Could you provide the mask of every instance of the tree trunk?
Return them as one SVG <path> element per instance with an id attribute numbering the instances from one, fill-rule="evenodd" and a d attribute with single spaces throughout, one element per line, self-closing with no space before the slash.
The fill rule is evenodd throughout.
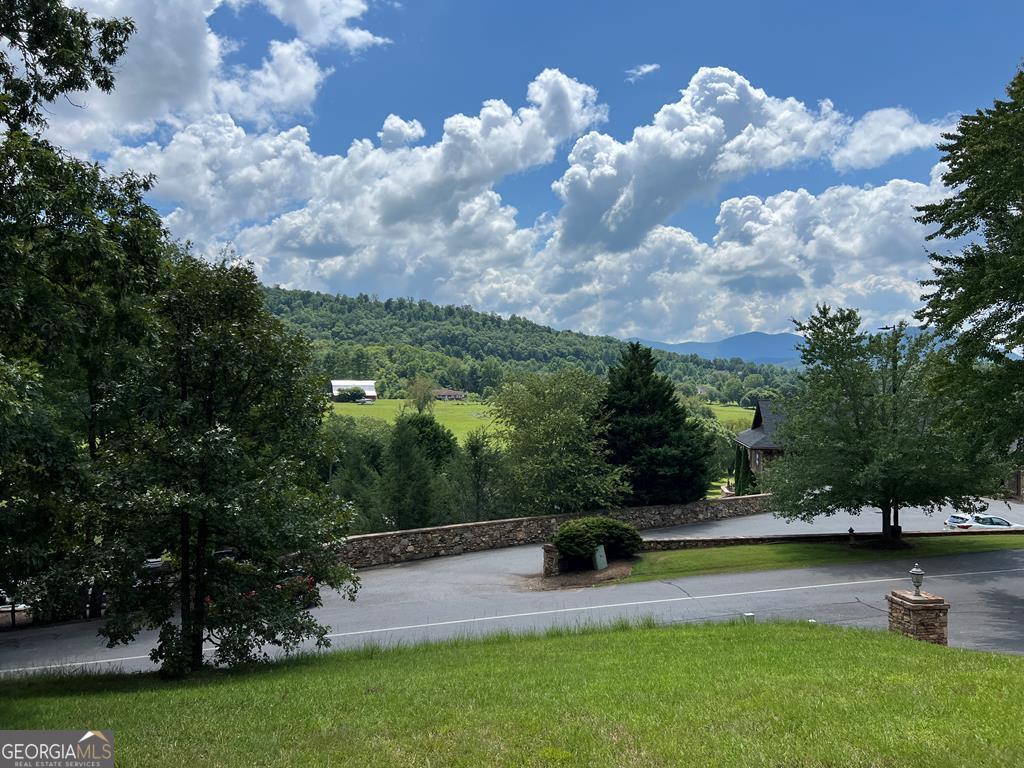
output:
<path id="1" fill-rule="evenodd" d="M 98 580 L 94 580 L 90 592 L 88 608 L 88 619 L 97 619 L 102 617 L 104 590 L 104 585 Z"/>
<path id="2" fill-rule="evenodd" d="M 892 526 L 892 536 L 894 540 L 898 540 L 901 538 L 902 530 L 899 520 L 900 507 L 894 503 L 892 513 L 893 517 Z"/>
<path id="3" fill-rule="evenodd" d="M 892 511 L 889 504 L 885 503 L 880 506 L 882 514 L 882 538 L 886 541 L 891 541 L 893 537 L 891 519 Z"/>
<path id="4" fill-rule="evenodd" d="M 95 463 L 98 455 L 98 434 L 99 392 L 95 382 L 95 375 L 90 371 L 87 387 L 88 400 L 87 437 L 88 452 L 91 463 Z M 89 588 L 87 618 L 92 619 L 102 618 L 102 600 L 104 585 L 95 578 Z M 87 548 L 93 545 L 93 523 L 91 512 L 87 511 L 83 534 Z"/>
<path id="5" fill-rule="evenodd" d="M 207 572 L 207 547 L 209 535 L 208 524 L 204 517 L 199 519 L 197 527 L 197 536 L 195 558 L 195 585 L 192 630 L 189 640 L 190 648 L 190 666 L 193 671 L 200 669 L 203 664 L 203 647 L 206 612 L 206 602 L 208 585 Z"/>
<path id="6" fill-rule="evenodd" d="M 179 597 L 181 618 L 181 638 L 182 648 L 176 649 L 176 653 L 184 650 L 185 645 L 189 642 L 192 635 L 192 591 L 191 544 L 191 530 L 190 519 L 187 511 L 183 509 L 180 513 L 180 556 L 181 560 L 180 589 Z"/>
<path id="7" fill-rule="evenodd" d="M 80 619 L 88 619 L 89 595 L 89 584 L 82 582 L 78 584 L 77 597 L 77 612 L 75 618 Z"/>

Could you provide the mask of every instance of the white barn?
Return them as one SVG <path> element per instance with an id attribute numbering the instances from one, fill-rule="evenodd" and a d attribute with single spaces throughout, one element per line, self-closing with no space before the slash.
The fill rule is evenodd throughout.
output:
<path id="1" fill-rule="evenodd" d="M 366 398 L 372 400 L 377 400 L 377 394 L 375 384 L 375 380 L 331 380 L 332 397 L 336 397 L 339 392 L 355 388 L 362 389 Z"/>

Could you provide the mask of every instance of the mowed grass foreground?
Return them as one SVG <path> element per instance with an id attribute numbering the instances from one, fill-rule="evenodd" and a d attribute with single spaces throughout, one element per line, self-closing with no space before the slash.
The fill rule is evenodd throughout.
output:
<path id="1" fill-rule="evenodd" d="M 7 729 L 114 729 L 118 765 L 129 766 L 606 766 L 999 766 L 1024 765 L 1024 658 L 941 648 L 883 632 L 801 624 L 717 624 L 579 631 L 518 638 L 504 636 L 415 647 L 353 651 L 171 684 L 150 676 L 85 676 L 4 681 L 0 686 L 0 720 Z"/>
<path id="2" fill-rule="evenodd" d="M 906 539 L 911 548 L 893 550 L 875 549 L 867 546 L 832 543 L 794 542 L 727 546 L 645 553 L 634 564 L 631 574 L 623 580 L 632 582 L 667 579 L 707 574 L 730 573 L 857 563 L 885 560 L 918 560 L 931 557 L 1024 548 L 1024 535 L 996 535 L 949 534 L 945 536 Z"/>
<path id="3" fill-rule="evenodd" d="M 433 407 L 433 413 L 438 422 L 450 429 L 461 443 L 472 429 L 489 427 L 492 423 L 492 415 L 487 405 L 482 403 L 436 401 Z M 416 412 L 405 400 L 391 400 L 381 399 L 372 404 L 362 405 L 351 403 L 332 403 L 335 413 L 360 418 L 374 418 L 393 423 L 404 408 Z"/>

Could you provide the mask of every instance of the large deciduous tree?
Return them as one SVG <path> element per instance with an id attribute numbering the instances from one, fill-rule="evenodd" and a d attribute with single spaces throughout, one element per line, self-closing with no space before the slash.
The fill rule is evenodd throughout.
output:
<path id="1" fill-rule="evenodd" d="M 114 87 L 114 67 L 123 54 L 134 25 L 130 18 L 106 19 L 88 14 L 85 10 L 67 7 L 59 0 L 6 0 L 0 7 L 0 75 L 0 120 L 12 130 L 40 129 L 45 125 L 44 107 L 58 98 L 85 91 L 94 86 L 109 93 Z"/>
<path id="2" fill-rule="evenodd" d="M 73 515 L 67 514 L 67 500 L 80 495 L 82 479 L 74 440 L 59 425 L 57 411 L 49 404 L 41 386 L 41 376 L 33 365 L 9 361 L 0 354 L 0 524 L 0 589 L 12 604 L 32 601 L 25 584 L 54 562 L 62 543 L 59 531 L 74 526 Z M 35 610 L 37 618 L 62 615 L 63 607 L 51 606 L 48 611 Z M 15 622 L 13 609 L 10 618 Z"/>
<path id="3" fill-rule="evenodd" d="M 698 421 L 690 417 L 677 397 L 672 382 L 656 371 L 657 362 L 651 350 L 637 343 L 630 343 L 622 353 L 619 361 L 609 370 L 605 404 L 608 426 L 606 439 L 610 450 L 609 460 L 612 464 L 626 468 L 632 488 L 630 502 L 640 505 L 684 503 L 704 497 L 712 479 L 713 449 L 711 438 Z"/>
<path id="4" fill-rule="evenodd" d="M 142 627 L 160 627 L 160 641 L 152 656 L 174 674 L 202 666 L 205 643 L 213 646 L 214 663 L 233 663 L 262 657 L 265 643 L 293 648 L 308 637 L 323 645 L 325 631 L 306 609 L 319 604 L 321 585 L 354 593 L 352 573 L 339 563 L 337 549 L 346 527 L 349 509 L 323 494 L 317 436 L 326 402 L 321 381 L 309 373 L 311 355 L 308 343 L 266 312 L 255 273 L 245 264 L 223 262 L 211 264 L 184 253 L 173 260 L 169 283 L 154 305 L 158 332 L 137 375 L 119 394 L 134 417 L 107 436 L 102 490 L 106 518 L 101 542 L 112 593 L 104 633 L 112 643 L 130 641 Z M 142 568 L 146 559 L 163 556 L 165 568 Z"/>
<path id="5" fill-rule="evenodd" d="M 875 335 L 860 331 L 861 319 L 855 310 L 821 307 L 796 329 L 806 337 L 800 349 L 804 369 L 800 391 L 783 403 L 785 419 L 777 432 L 785 454 L 768 465 L 760 479 L 776 512 L 786 518 L 807 520 L 839 512 L 860 513 L 865 506 L 880 509 L 883 538 L 899 538 L 899 510 L 913 506 L 936 512 L 944 504 L 963 510 L 978 509 L 982 495 L 997 489 L 1004 470 L 987 421 L 961 419 L 962 402 L 945 385 L 945 358 L 936 352 L 934 337 L 928 334 L 911 335 L 904 324 Z"/>
<path id="6" fill-rule="evenodd" d="M 435 398 L 433 393 L 434 385 L 430 379 L 422 376 L 418 376 L 406 382 L 406 391 L 408 403 L 415 409 L 418 414 L 429 413 L 433 410 Z"/>
<path id="7" fill-rule="evenodd" d="M 76 448 L 62 475 L 82 482 L 52 482 L 46 502 L 32 490 L 29 473 L 6 471 L 9 492 L 37 500 L 32 510 L 40 517 L 34 526 L 8 525 L 15 506 L 0 506 L 0 528 L 17 538 L 16 549 L 35 552 L 33 584 L 18 585 L 37 595 L 36 617 L 66 618 L 87 609 L 92 616 L 99 615 L 101 594 L 89 565 L 96 534 L 89 465 L 96 461 L 104 435 L 123 414 L 102 404 L 133 364 L 148 332 L 147 307 L 160 282 L 160 268 L 167 244 L 158 213 L 143 201 L 150 181 L 132 174 L 108 176 L 99 166 L 72 158 L 42 138 L 47 103 L 92 87 L 108 92 L 113 86 L 113 69 L 133 28 L 130 20 L 94 18 L 54 0 L 15 0 L 0 6 L 0 122 L 4 128 L 0 148 L 0 346 L 13 368 L 32 372 L 34 395 L 21 403 L 22 425 L 47 423 L 53 441 L 42 441 L 39 446 L 56 445 L 57 439 Z M 69 589 L 80 595 L 78 609 L 66 600 Z M 13 400 L 0 405 L 9 414 Z"/>
<path id="8" fill-rule="evenodd" d="M 526 374 L 506 381 L 492 403 L 501 430 L 500 436 L 506 444 L 509 472 L 509 494 L 513 504 L 526 514 L 568 513 L 607 507 L 621 502 L 628 490 L 624 469 L 610 464 L 605 439 L 607 428 L 603 411 L 604 385 L 599 378 L 578 369 L 567 369 L 552 374 Z"/>
<path id="9" fill-rule="evenodd" d="M 99 166 L 72 158 L 42 138 L 47 103 L 94 86 L 108 92 L 113 86 L 113 68 L 133 27 L 129 19 L 103 20 L 51 0 L 15 0 L 0 7 L 0 142 L 0 490 L 0 528 L 4 536 L 0 588 L 31 603 L 37 618 L 69 618 L 68 595 L 90 599 L 91 615 L 98 615 L 104 593 L 109 598 L 103 632 L 111 642 L 128 641 L 143 627 L 160 627 L 160 642 L 154 653 L 168 671 L 182 672 L 202 664 L 204 641 L 215 645 L 214 660 L 227 663 L 257 657 L 266 642 L 292 648 L 307 637 L 323 642 L 324 631 L 305 610 L 319 601 L 319 585 L 353 590 L 352 574 L 338 562 L 334 545 L 343 533 L 349 509 L 326 498 L 318 471 L 324 464 L 318 438 L 324 403 L 322 383 L 309 376 L 309 346 L 268 314 L 252 270 L 237 264 L 210 264 L 178 252 L 144 198 L 151 181 L 130 173 L 110 177 Z M 163 557 L 160 568 L 142 567 L 148 557 Z"/>

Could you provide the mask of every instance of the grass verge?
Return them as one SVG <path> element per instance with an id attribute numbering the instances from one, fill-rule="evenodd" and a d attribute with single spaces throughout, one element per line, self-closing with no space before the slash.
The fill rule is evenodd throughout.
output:
<path id="1" fill-rule="evenodd" d="M 725 475 L 712 482 L 705 498 L 710 499 L 717 498 L 721 498 L 722 494 L 722 485 L 731 482 L 731 475 Z"/>
<path id="2" fill-rule="evenodd" d="M 735 405 L 709 404 L 717 420 L 723 424 L 728 428 L 735 431 L 740 431 L 750 428 L 753 419 L 754 409 Z"/>
<path id="3" fill-rule="evenodd" d="M 141 766 L 681 766 L 999 766 L 1024 764 L 1024 658 L 971 652 L 928 645 L 884 632 L 792 624 L 720 624 L 568 631 L 525 637 L 502 636 L 413 647 L 352 651 L 233 673 L 212 673 L 181 683 L 165 683 L 151 676 L 77 676 L 0 682 L 0 718 L 5 728 L 114 729 L 118 765 Z"/>
<path id="4" fill-rule="evenodd" d="M 903 560 L 1010 549 L 1024 549 L 1024 535 L 976 536 L 951 534 L 947 537 L 907 538 L 912 548 L 897 550 L 884 550 L 861 546 L 852 547 L 844 543 L 816 543 L 812 542 L 740 545 L 644 553 L 635 564 L 626 582 L 668 579 L 699 575 L 743 572 L 857 563 L 896 559 Z"/>
<path id="5" fill-rule="evenodd" d="M 492 423 L 492 413 L 486 403 L 452 402 L 438 401 L 434 405 L 433 413 L 439 422 L 448 427 L 461 442 L 471 430 L 481 427 L 489 427 Z M 353 403 L 333 403 L 332 406 L 337 413 L 358 418 L 374 418 L 392 423 L 404 407 L 408 407 L 405 400 L 391 400 L 381 399 L 370 405 L 360 405 Z M 753 410 L 733 405 L 711 404 L 716 418 L 731 429 L 745 429 L 750 426 Z"/>
<path id="6" fill-rule="evenodd" d="M 492 416 L 488 405 L 482 403 L 454 402 L 439 401 L 434 404 L 433 413 L 438 422 L 450 429 L 461 443 L 472 429 L 491 426 Z M 405 400 L 387 400 L 381 399 L 370 405 L 361 405 L 353 403 L 332 403 L 335 413 L 360 418 L 373 418 L 393 423 L 402 409 L 409 407 Z"/>

